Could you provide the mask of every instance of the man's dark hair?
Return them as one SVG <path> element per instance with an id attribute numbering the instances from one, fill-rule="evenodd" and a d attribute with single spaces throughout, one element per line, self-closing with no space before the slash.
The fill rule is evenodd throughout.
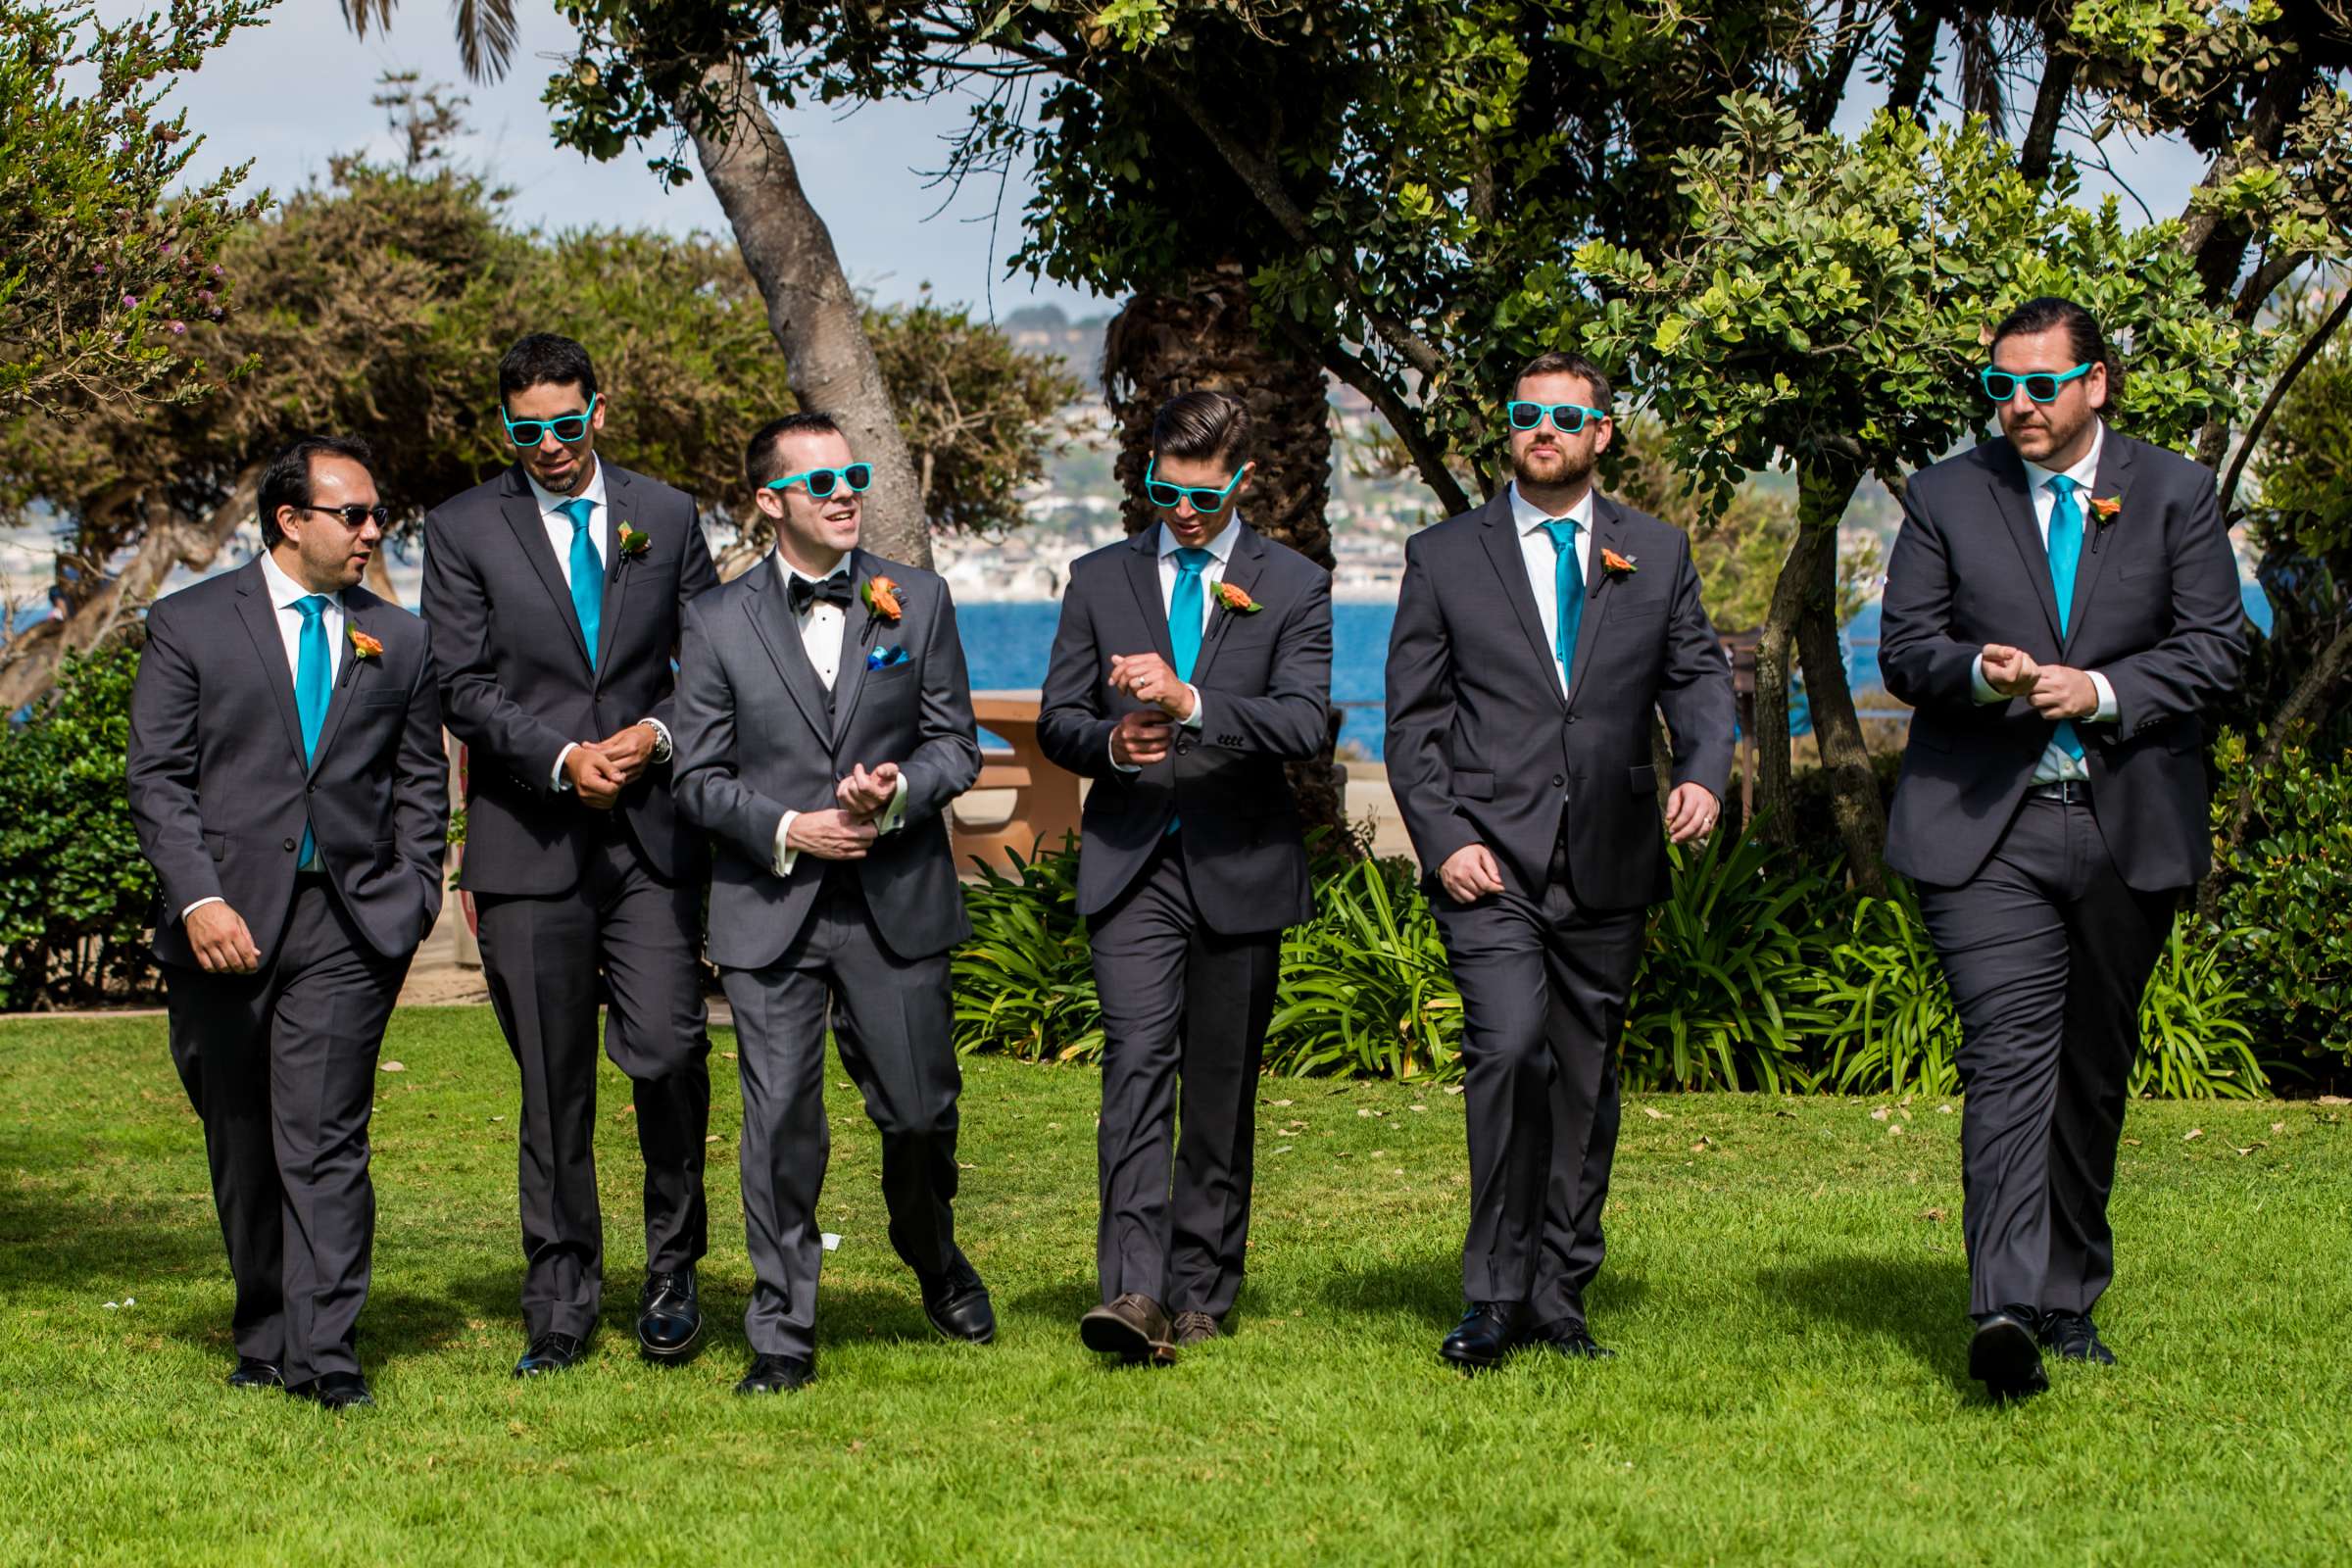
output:
<path id="1" fill-rule="evenodd" d="M 1554 350 L 1543 353 L 1526 363 L 1517 373 L 1512 384 L 1514 399 L 1520 385 L 1531 377 L 1564 374 L 1577 376 L 1586 380 L 1592 390 L 1592 406 L 1607 411 L 1611 409 L 1613 392 L 1609 378 L 1592 362 L 1580 355 L 1565 351 Z"/>
<path id="2" fill-rule="evenodd" d="M 2121 398 L 2124 370 L 2092 314 L 2079 304 L 2061 297 L 2045 296 L 2026 301 L 2011 312 L 1994 329 L 1990 351 L 1996 356 L 2001 341 L 2012 336 L 2036 333 L 2063 326 L 2067 332 L 2070 349 L 2078 364 L 2105 365 L 2107 371 L 2107 410 L 2112 410 Z"/>
<path id="3" fill-rule="evenodd" d="M 1156 456 L 1199 461 L 1222 456 L 1237 466 L 1250 460 L 1253 422 L 1243 400 L 1220 391 L 1199 390 L 1178 395 L 1159 408 L 1152 425 L 1152 445 Z"/>
<path id="4" fill-rule="evenodd" d="M 499 389 L 502 406 L 516 393 L 541 384 L 579 384 L 584 400 L 594 398 L 599 388 L 592 362 L 584 347 L 572 339 L 550 333 L 534 333 L 519 339 L 502 358 L 499 368 Z"/>
<path id="5" fill-rule="evenodd" d="M 784 473 L 780 452 L 782 437 L 797 433 L 841 434 L 840 425 L 829 416 L 821 413 L 802 412 L 781 416 L 760 427 L 747 442 L 744 461 L 747 480 L 755 492 Z"/>
<path id="6" fill-rule="evenodd" d="M 321 434 L 307 434 L 297 438 L 273 457 L 259 481 L 258 502 L 264 549 L 273 548 L 284 536 L 275 516 L 280 507 L 307 507 L 313 502 L 312 462 L 317 456 L 338 457 L 354 462 L 372 472 L 371 448 L 358 438 Z"/>

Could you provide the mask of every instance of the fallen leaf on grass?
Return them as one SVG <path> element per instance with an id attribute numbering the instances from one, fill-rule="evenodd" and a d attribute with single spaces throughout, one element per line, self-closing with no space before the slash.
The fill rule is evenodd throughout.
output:
<path id="1" fill-rule="evenodd" d="M 855 1440 L 849 1445 L 848 1451 L 853 1454 L 862 1453 L 865 1446 L 862 1440 Z"/>
<path id="2" fill-rule="evenodd" d="M 2274 1134 L 2282 1133 L 2285 1123 L 2282 1121 L 2276 1121 L 2271 1126 L 2271 1130 Z"/>
<path id="3" fill-rule="evenodd" d="M 2142 1141 L 2135 1138 L 2127 1138 L 2122 1140 L 2123 1144 L 2132 1147 L 2142 1147 Z"/>
<path id="4" fill-rule="evenodd" d="M 721 1142 L 720 1135 L 712 1134 L 706 1137 L 706 1144 L 715 1144 Z"/>
<path id="5" fill-rule="evenodd" d="M 2236 1153 L 2241 1156 L 2249 1155 L 2267 1147 L 2267 1144 L 2258 1142 L 2250 1146 L 2242 1148 L 2231 1146 Z"/>
<path id="6" fill-rule="evenodd" d="M 731 1052 L 719 1053 L 723 1059 L 731 1060 L 735 1060 L 739 1059 L 737 1053 Z"/>
<path id="7" fill-rule="evenodd" d="M 1281 1154 L 1291 1152 L 1296 1146 L 1282 1146 L 1272 1151 L 1276 1154 Z"/>
<path id="8" fill-rule="evenodd" d="M 1889 1122 L 1887 1129 L 1889 1136 L 1900 1136 L 1904 1134 L 1904 1126 L 1899 1122 Z"/>
<path id="9" fill-rule="evenodd" d="M 1445 1092 L 1450 1096 L 1461 1096 L 1464 1092 L 1464 1086 L 1458 1085 L 1450 1085 L 1446 1087 Z"/>
<path id="10" fill-rule="evenodd" d="M 1296 1102 L 1294 1099 L 1287 1098 L 1275 1100 L 1268 1102 L 1275 1106 L 1290 1106 Z"/>
<path id="11" fill-rule="evenodd" d="M 386 1073 L 401 1073 L 407 1070 L 404 1063 L 397 1060 L 384 1060 L 379 1065 L 379 1070 Z"/>
<path id="12" fill-rule="evenodd" d="M 2328 1105 L 2339 1105 L 2352 1104 L 2352 1098 L 2330 1095 L 2322 1095 L 2315 1098 L 2317 1103 Z"/>
<path id="13" fill-rule="evenodd" d="M 2183 1137 L 2183 1142 L 2196 1140 L 2203 1135 L 2203 1130 L 2199 1128 L 2191 1128 Z"/>
<path id="14" fill-rule="evenodd" d="M 1942 1114 L 1949 1115 L 1954 1113 L 1954 1107 L 1948 1103 L 1938 1105 L 1937 1110 L 1938 1114 Z"/>
<path id="15" fill-rule="evenodd" d="M 1672 1119 L 1668 1114 L 1649 1106 L 1644 1105 L 1642 1108 L 1645 1116 L 1651 1119 L 1660 1120 Z"/>
<path id="16" fill-rule="evenodd" d="M 1408 1109 L 1414 1112 L 1427 1112 L 1428 1106 L 1423 1103 L 1416 1103 L 1409 1106 Z"/>
<path id="17" fill-rule="evenodd" d="M 1947 1216 L 1947 1211 L 1940 1207 L 1931 1207 L 1920 1211 L 1918 1218 L 1931 1223 L 1941 1223 Z"/>
<path id="18" fill-rule="evenodd" d="M 1712 1147 L 1713 1142 L 1709 1137 L 1702 1136 L 1690 1146 L 1691 1152 L 1700 1152 Z"/>
<path id="19" fill-rule="evenodd" d="M 1885 1122 L 1889 1116 L 1889 1107 L 1880 1106 L 1873 1108 L 1870 1114 L 1872 1119 Z"/>

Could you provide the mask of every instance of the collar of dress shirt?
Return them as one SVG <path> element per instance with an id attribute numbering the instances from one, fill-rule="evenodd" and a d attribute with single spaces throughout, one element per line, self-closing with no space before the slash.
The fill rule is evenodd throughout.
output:
<path id="1" fill-rule="evenodd" d="M 2104 442 L 2105 428 L 2103 419 L 2094 420 L 2093 439 L 2082 460 L 2062 472 L 2074 481 L 2085 508 L 2094 488 Z M 2037 501 L 2051 498 L 2046 488 L 2048 481 L 2062 471 L 2047 468 L 2025 460 L 2030 494 Z"/>
<path id="2" fill-rule="evenodd" d="M 782 557 L 781 550 L 771 550 L 771 560 L 780 581 L 788 582 L 795 577 L 813 583 L 820 582 L 832 577 L 848 577 L 852 575 L 853 554 L 845 553 L 840 562 L 830 571 L 816 575 L 809 574 L 793 565 Z"/>
<path id="3" fill-rule="evenodd" d="M 1509 486 L 1510 504 L 1516 530 L 1523 535 L 1532 533 L 1545 522 L 1559 519 L 1536 507 L 1523 496 L 1515 480 Z M 1594 492 L 1589 484 L 1584 493 L 1563 516 L 1576 520 L 1588 537 L 1592 527 Z"/>
<path id="4" fill-rule="evenodd" d="M 601 463 L 592 454 L 590 460 L 593 466 L 589 483 L 578 497 L 561 497 L 546 489 L 525 468 L 524 477 L 543 515 L 556 514 L 570 499 L 588 499 L 599 512 L 606 507 L 606 484 Z"/>
<path id="5" fill-rule="evenodd" d="M 309 596 L 314 591 L 301 585 L 277 564 L 271 554 L 265 550 L 260 557 L 262 570 L 273 610 L 287 610 L 298 600 Z M 326 596 L 334 608 L 342 608 L 342 597 L 339 591 Z"/>
<path id="6" fill-rule="evenodd" d="M 1229 563 L 1242 522 L 1238 514 L 1204 547 L 1220 564 Z M 1165 522 L 1158 525 L 1157 556 L 1163 560 L 1183 547 L 1175 538 Z"/>

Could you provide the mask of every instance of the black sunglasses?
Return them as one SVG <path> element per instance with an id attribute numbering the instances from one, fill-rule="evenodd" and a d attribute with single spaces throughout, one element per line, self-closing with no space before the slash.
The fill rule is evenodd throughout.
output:
<path id="1" fill-rule="evenodd" d="M 391 514 L 389 507 L 379 504 L 370 508 L 354 503 L 338 507 L 308 505 L 296 507 L 292 510 L 309 513 L 326 513 L 338 516 L 347 528 L 357 531 L 372 518 L 379 529 L 387 528 Z"/>

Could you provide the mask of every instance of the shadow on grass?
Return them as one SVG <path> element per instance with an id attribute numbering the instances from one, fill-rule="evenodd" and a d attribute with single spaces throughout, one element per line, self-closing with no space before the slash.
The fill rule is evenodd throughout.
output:
<path id="1" fill-rule="evenodd" d="M 0 1185 L 0 1294 L 24 1284 L 46 1289 L 121 1289 L 123 1281 L 163 1273 L 180 1274 L 216 1265 L 225 1280 L 226 1264 L 216 1212 L 209 1200 L 197 1202 L 159 1198 L 111 1199 L 89 1191 L 57 1191 L 20 1185 Z"/>
<path id="2" fill-rule="evenodd" d="M 1968 1280 L 1965 1263 L 1869 1254 L 1852 1254 L 1762 1271 L 1757 1278 L 1760 1289 L 1800 1319 L 1831 1319 L 1860 1334 L 1887 1341 L 1923 1365 L 1947 1378 L 1964 1393 L 1978 1390 L 1966 1373 Z"/>

